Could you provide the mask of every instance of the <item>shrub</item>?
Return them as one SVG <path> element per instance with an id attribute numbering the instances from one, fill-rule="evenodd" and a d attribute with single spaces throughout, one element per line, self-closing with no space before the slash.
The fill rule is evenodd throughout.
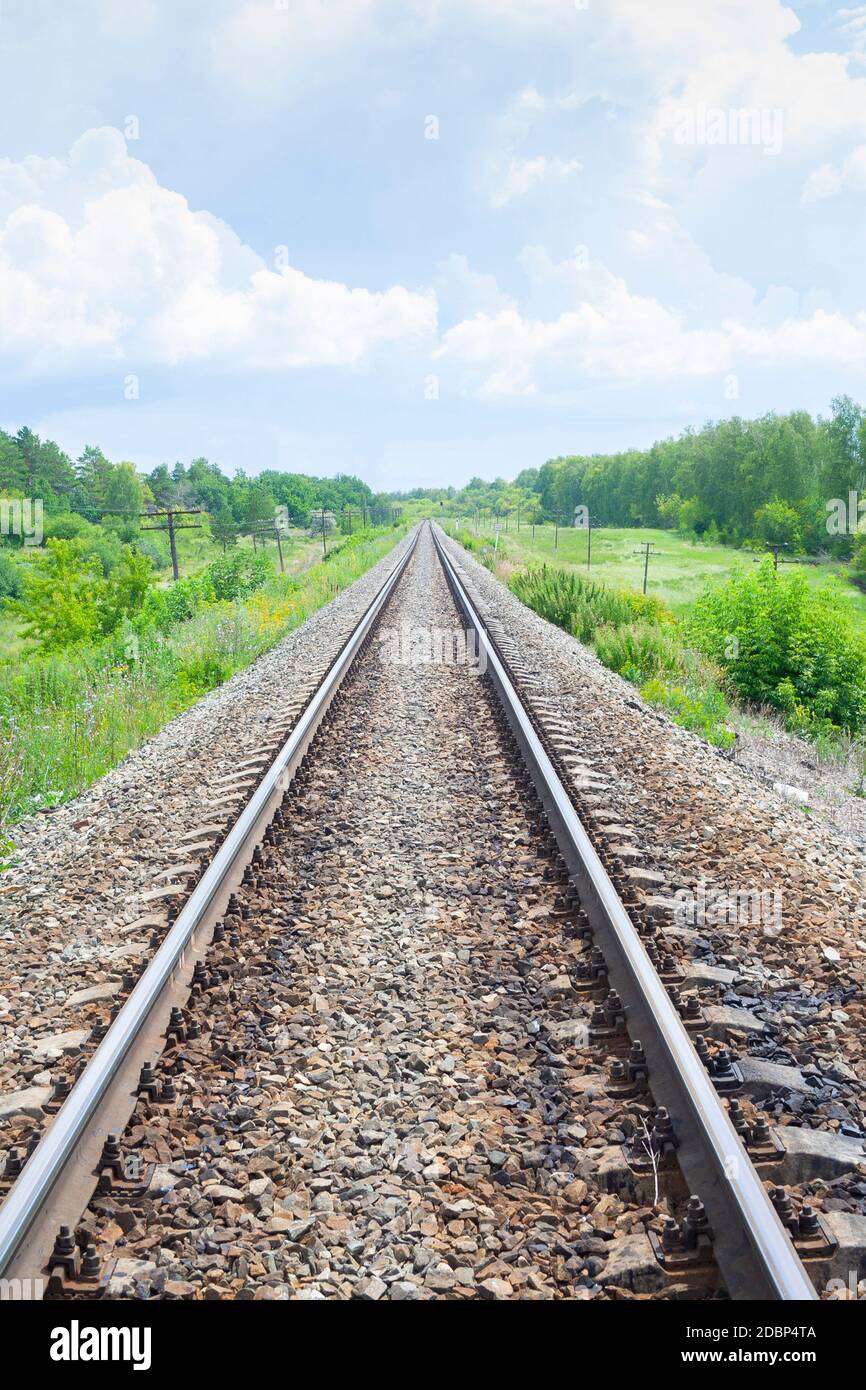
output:
<path id="1" fill-rule="evenodd" d="M 756 511 L 754 516 L 755 536 L 771 544 L 783 544 L 799 552 L 803 547 L 803 537 L 800 516 L 794 508 L 784 501 L 777 500 L 766 503 Z"/>
<path id="2" fill-rule="evenodd" d="M 724 667 L 741 697 L 818 719 L 853 732 L 866 722 L 866 642 L 855 631 L 837 582 L 812 591 L 803 573 L 776 571 L 769 556 L 752 572 L 739 572 L 723 585 L 705 590 L 696 601 L 686 628 L 696 647 Z"/>
<path id="3" fill-rule="evenodd" d="M 18 566 L 10 554 L 6 554 L 0 551 L 0 602 L 7 598 L 19 598 L 22 593 L 22 577 Z"/>
<path id="4" fill-rule="evenodd" d="M 618 628 L 603 626 L 596 631 L 593 646 L 597 655 L 604 665 L 636 684 L 657 676 L 682 676 L 686 670 L 683 649 L 672 630 L 644 620 L 636 623 L 626 624 Z"/>
<path id="5" fill-rule="evenodd" d="M 206 575 L 183 578 L 163 589 L 149 590 L 135 626 L 142 631 L 152 627 L 167 634 L 175 624 L 189 620 L 205 604 L 214 600 L 213 587 Z"/>
<path id="6" fill-rule="evenodd" d="M 208 566 L 205 573 L 217 600 L 231 600 L 245 597 L 264 585 L 274 574 L 273 563 L 266 553 L 255 553 L 248 550 L 235 549 L 224 554 Z"/>

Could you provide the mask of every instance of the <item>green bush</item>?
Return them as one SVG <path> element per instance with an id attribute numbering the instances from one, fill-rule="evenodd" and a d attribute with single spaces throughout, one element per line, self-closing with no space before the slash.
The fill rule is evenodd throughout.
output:
<path id="1" fill-rule="evenodd" d="M 206 574 L 184 578 L 163 589 L 151 589 L 146 597 L 136 621 L 136 627 L 140 632 L 153 628 L 166 634 L 178 623 L 187 621 L 204 605 L 214 600 L 214 588 Z"/>
<path id="2" fill-rule="evenodd" d="M 708 588 L 697 599 L 687 623 L 688 636 L 697 648 L 723 667 L 742 698 L 782 709 L 801 721 L 813 719 L 853 732 L 866 724 L 866 641 L 856 633 L 837 582 L 813 591 L 801 571 L 776 571 L 769 556 L 755 570 L 738 573 L 721 586 Z"/>
<path id="3" fill-rule="evenodd" d="M 42 652 L 57 651 L 67 647 L 96 642 L 112 633 L 124 621 L 140 610 L 151 581 L 151 566 L 148 558 L 122 546 L 119 560 L 109 576 L 105 576 L 98 557 L 91 553 L 82 539 L 51 539 L 32 559 L 24 579 L 22 598 L 12 601 L 13 610 L 23 619 L 23 635 L 36 639 Z"/>
<path id="4" fill-rule="evenodd" d="M 245 597 L 263 585 L 275 575 L 271 558 L 265 553 L 257 553 L 241 549 L 234 549 L 219 557 L 208 566 L 205 573 L 217 600 L 232 600 Z"/>
<path id="5" fill-rule="evenodd" d="M 22 577 L 18 566 L 10 554 L 6 554 L 0 551 L 0 601 L 9 598 L 19 598 L 22 593 Z"/>
<path id="6" fill-rule="evenodd" d="M 683 676 L 686 668 L 683 649 L 675 634 L 676 630 L 644 620 L 616 627 L 603 626 L 596 631 L 593 644 L 596 654 L 605 666 L 636 684 L 657 676 Z"/>
<path id="7" fill-rule="evenodd" d="M 803 537 L 800 517 L 796 509 L 784 501 L 776 500 L 765 504 L 756 511 L 754 516 L 755 536 L 770 544 L 781 544 L 789 547 L 795 551 L 801 551 L 803 547 Z"/>

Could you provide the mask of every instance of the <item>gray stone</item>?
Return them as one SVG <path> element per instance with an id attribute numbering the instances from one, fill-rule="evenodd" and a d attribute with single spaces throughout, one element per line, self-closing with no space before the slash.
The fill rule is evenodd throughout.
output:
<path id="1" fill-rule="evenodd" d="M 866 1216 L 849 1212 L 827 1211 L 822 1213 L 823 1219 L 838 1242 L 838 1248 L 829 1260 L 821 1262 L 825 1279 L 840 1279 L 847 1282 L 854 1276 L 854 1283 L 866 1274 Z"/>
<path id="2" fill-rule="evenodd" d="M 785 1089 L 801 1093 L 808 1093 L 808 1085 L 801 1071 L 797 1068 L 750 1057 L 738 1059 L 738 1065 L 743 1075 L 745 1094 L 756 1099 L 763 1098 L 780 1089 Z"/>
<path id="3" fill-rule="evenodd" d="M 355 1297 L 368 1301 L 379 1301 L 387 1292 L 387 1285 L 375 1275 L 367 1279 L 359 1281 L 355 1289 Z"/>
<path id="4" fill-rule="evenodd" d="M 36 1040 L 30 1045 L 29 1050 L 34 1060 L 42 1061 L 66 1052 L 73 1052 L 79 1049 L 89 1036 L 88 1030 L 70 1030 L 65 1032 L 57 1033 Z"/>
<path id="5" fill-rule="evenodd" d="M 491 1300 L 502 1300 L 511 1298 L 514 1292 L 510 1283 L 503 1279 L 495 1277 L 491 1277 L 482 1281 L 478 1287 L 478 1294 L 482 1299 Z"/>
<path id="6" fill-rule="evenodd" d="M 395 1281 L 390 1287 L 389 1294 L 390 1301 L 413 1301 L 420 1299 L 420 1291 L 417 1285 L 408 1280 Z"/>
<path id="7" fill-rule="evenodd" d="M 651 1292 L 664 1288 L 667 1279 L 656 1259 L 649 1239 L 644 1231 L 624 1236 L 610 1243 L 608 1257 L 604 1267 L 595 1277 L 602 1286 L 613 1285 L 639 1292 Z"/>
<path id="8" fill-rule="evenodd" d="M 77 1007 L 84 1004 L 96 1002 L 107 1002 L 112 1000 L 120 988 L 119 982 L 105 982 L 76 992 L 69 996 L 66 1001 L 67 1007 Z"/>
<path id="9" fill-rule="evenodd" d="M 737 978 L 737 973 L 724 967 L 709 965 L 696 960 L 689 963 L 686 973 L 681 985 L 683 989 L 694 988 L 704 985 L 717 984 L 725 988 L 731 987 Z"/>
<path id="10" fill-rule="evenodd" d="M 815 1178 L 832 1178 L 848 1172 L 859 1164 L 866 1164 L 866 1148 L 862 1139 L 825 1131 L 790 1125 L 775 1130 L 784 1145 L 785 1155 L 781 1163 L 785 1182 L 794 1184 Z"/>
<path id="11" fill-rule="evenodd" d="M 745 1034 L 761 1034 L 767 1029 L 765 1023 L 748 1010 L 726 1005 L 706 1005 L 704 1011 L 707 1021 L 707 1031 L 712 1037 L 724 1041 L 729 1030 Z"/>
<path id="12" fill-rule="evenodd" d="M 37 1119 L 45 1119 L 43 1107 L 52 1095 L 52 1087 L 33 1086 L 0 1096 L 0 1120 L 7 1120 L 19 1116 Z"/>

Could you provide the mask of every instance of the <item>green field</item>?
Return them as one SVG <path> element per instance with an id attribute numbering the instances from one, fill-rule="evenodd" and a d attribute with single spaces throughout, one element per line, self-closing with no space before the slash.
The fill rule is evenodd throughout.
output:
<path id="1" fill-rule="evenodd" d="M 753 565 L 756 557 L 753 552 L 683 539 L 670 530 L 643 528 L 594 528 L 592 534 L 591 577 L 613 587 L 642 588 L 644 569 L 642 546 L 650 541 L 654 548 L 649 562 L 648 592 L 662 599 L 678 616 L 683 616 L 706 583 L 725 579 L 735 568 Z M 523 525 L 518 533 L 513 519 L 507 532 L 501 529 L 499 543 L 504 559 L 518 566 L 544 562 L 587 573 L 587 531 L 561 528 L 556 539 L 553 524 L 537 525 L 534 529 Z M 836 562 L 800 565 L 812 586 L 819 586 L 835 575 L 841 580 L 858 628 L 866 634 L 866 594 L 847 581 L 844 566 Z M 489 525 L 480 534 L 494 539 Z M 454 522 L 443 523 L 449 531 L 454 529 Z"/>

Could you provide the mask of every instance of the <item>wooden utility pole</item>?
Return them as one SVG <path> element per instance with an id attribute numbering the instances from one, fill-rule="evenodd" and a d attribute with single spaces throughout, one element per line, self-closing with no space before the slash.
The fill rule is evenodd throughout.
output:
<path id="1" fill-rule="evenodd" d="M 555 524 L 555 541 L 554 548 L 556 552 L 558 549 L 558 538 L 559 522 L 558 513 L 555 513 L 554 526 Z"/>
<path id="2" fill-rule="evenodd" d="M 325 512 L 325 508 L 321 507 L 321 520 L 323 549 L 323 556 L 327 558 L 327 542 L 326 535 Z"/>
<path id="3" fill-rule="evenodd" d="M 766 543 L 767 552 L 773 555 L 774 570 L 777 572 L 780 564 L 798 564 L 815 565 L 817 561 L 809 557 L 800 557 L 796 556 L 788 557 L 781 554 L 781 550 L 790 548 L 787 543 Z M 760 563 L 762 557 L 755 557 L 754 563 Z"/>
<path id="4" fill-rule="evenodd" d="M 257 535 L 262 544 L 264 550 L 266 546 L 266 540 L 271 537 L 275 539 L 277 546 L 281 573 L 285 573 L 284 559 L 282 549 L 282 541 L 285 537 L 276 521 L 272 523 L 263 523 L 252 533 L 254 542 Z"/>
<path id="5" fill-rule="evenodd" d="M 774 570 L 778 571 L 780 560 L 780 552 L 788 547 L 786 543 L 767 543 L 767 549 L 773 556 Z M 780 563 L 791 562 L 783 558 Z"/>
<path id="6" fill-rule="evenodd" d="M 175 518 L 179 516 L 196 516 L 201 515 L 201 508 L 188 509 L 172 508 L 167 508 L 153 511 L 140 513 L 140 519 L 145 519 L 165 517 L 165 525 L 142 526 L 141 531 L 161 531 L 168 532 L 173 572 L 173 577 L 176 582 L 179 578 L 179 570 L 176 541 L 176 532 L 185 529 L 201 529 L 201 523 L 189 523 L 183 522 L 178 525 Z"/>
<path id="7" fill-rule="evenodd" d="M 638 555 L 643 554 L 644 559 L 643 595 L 647 594 L 649 558 L 654 546 L 654 542 L 644 542 L 640 551 L 633 552 Z"/>

